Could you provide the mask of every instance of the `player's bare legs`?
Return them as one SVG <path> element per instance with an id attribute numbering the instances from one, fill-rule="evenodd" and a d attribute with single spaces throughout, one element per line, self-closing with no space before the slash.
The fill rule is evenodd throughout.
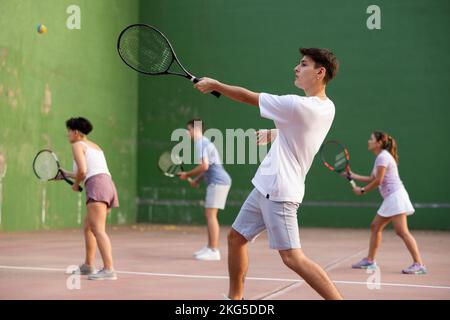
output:
<path id="1" fill-rule="evenodd" d="M 371 233 L 369 246 L 369 250 L 367 259 L 373 262 L 375 258 L 377 251 L 379 248 L 381 243 L 382 237 L 382 231 L 391 220 L 391 218 L 386 218 L 381 216 L 377 214 L 373 220 L 370 227 Z"/>
<path id="2" fill-rule="evenodd" d="M 415 263 L 419 263 L 420 265 L 424 265 L 421 257 L 419 251 L 417 244 L 414 238 L 411 234 L 408 228 L 406 214 L 401 214 L 392 217 L 392 221 L 394 229 L 397 235 L 402 238 L 413 259 Z"/>
<path id="3" fill-rule="evenodd" d="M 205 216 L 207 221 L 208 241 L 208 247 L 212 249 L 218 249 L 218 245 L 219 239 L 220 229 L 217 216 L 218 212 L 218 208 L 205 208 Z"/>
<path id="4" fill-rule="evenodd" d="M 92 202 L 87 204 L 88 213 L 88 217 L 92 232 L 95 236 L 98 246 L 100 252 L 102 257 L 105 269 L 109 270 L 113 270 L 112 252 L 110 240 L 105 230 L 106 222 L 107 211 L 107 207 L 105 203 L 99 202 Z"/>
<path id="5" fill-rule="evenodd" d="M 280 250 L 279 253 L 285 265 L 287 266 L 301 277 L 319 294 L 325 299 L 330 300 L 342 300 L 342 296 L 339 292 L 334 284 L 330 279 L 325 271 L 316 263 L 310 259 L 304 254 L 302 249 L 291 249 L 289 250 Z"/>
<path id="6" fill-rule="evenodd" d="M 84 231 L 86 256 L 85 259 L 85 264 L 93 267 L 95 262 L 95 258 L 97 243 L 96 239 L 90 227 L 89 221 L 87 215 L 84 221 Z"/>
<path id="7" fill-rule="evenodd" d="M 341 300 L 343 299 L 341 295 L 334 284 L 330 279 L 325 271 L 317 264 L 306 256 L 301 249 L 290 249 L 288 250 L 279 250 L 280 255 L 285 265 L 287 266 L 295 272 L 301 277 L 316 291 L 324 298 L 328 300 Z"/>
<path id="8" fill-rule="evenodd" d="M 244 284 L 245 278 L 248 268 L 248 253 L 247 249 L 248 245 L 248 241 L 243 236 L 233 229 L 231 229 L 228 235 L 228 258 L 229 280 L 229 292 L 228 297 L 233 300 L 240 300 L 243 298 L 244 290 Z"/>

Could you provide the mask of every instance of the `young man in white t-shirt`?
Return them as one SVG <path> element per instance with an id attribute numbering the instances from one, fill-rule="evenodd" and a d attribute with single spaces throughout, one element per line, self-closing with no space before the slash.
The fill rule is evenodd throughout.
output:
<path id="1" fill-rule="evenodd" d="M 316 154 L 331 127 L 335 112 L 334 104 L 326 95 L 325 90 L 326 84 L 337 74 L 338 62 L 334 54 L 327 49 L 315 48 L 303 48 L 299 50 L 303 56 L 300 62 L 295 68 L 295 86 L 304 91 L 307 96 L 290 95 L 278 96 L 265 93 L 256 93 L 243 88 L 224 84 L 209 78 L 204 78 L 194 86 L 203 93 L 216 91 L 234 100 L 259 107 L 262 117 L 273 120 L 277 129 L 271 149 L 259 167 L 252 181 L 254 188 L 243 205 L 228 236 L 229 255 L 228 259 L 230 286 L 228 297 L 232 299 L 243 299 L 245 277 L 248 267 L 247 243 L 255 239 L 262 231 L 267 230 L 270 247 L 279 251 L 282 261 L 300 276 L 325 299 L 342 299 L 341 295 L 324 270 L 303 253 L 300 243 L 297 216 L 297 210 L 304 196 L 304 180 Z"/>

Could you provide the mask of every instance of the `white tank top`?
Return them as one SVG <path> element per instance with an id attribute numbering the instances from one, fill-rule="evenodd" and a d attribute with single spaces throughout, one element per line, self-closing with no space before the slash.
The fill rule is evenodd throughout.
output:
<path id="1" fill-rule="evenodd" d="M 79 141 L 82 145 L 86 147 L 85 152 L 87 171 L 85 181 L 91 177 L 98 174 L 106 174 L 111 175 L 108 168 L 106 160 L 104 154 L 102 150 L 98 150 L 91 147 L 83 141 Z M 75 174 L 78 169 L 75 159 L 73 162 L 73 170 Z"/>

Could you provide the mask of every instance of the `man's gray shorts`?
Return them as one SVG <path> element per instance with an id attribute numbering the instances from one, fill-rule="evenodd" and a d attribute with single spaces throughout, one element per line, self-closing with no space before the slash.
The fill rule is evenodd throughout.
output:
<path id="1" fill-rule="evenodd" d="M 260 233 L 267 229 L 270 248 L 278 250 L 285 250 L 297 248 L 301 248 L 299 235 L 299 231 L 297 219 L 297 210 L 300 203 L 290 202 L 276 202 L 268 199 L 255 188 L 250 194 L 244 203 L 237 217 L 232 226 L 232 228 L 242 235 L 249 241 L 254 241 Z"/>

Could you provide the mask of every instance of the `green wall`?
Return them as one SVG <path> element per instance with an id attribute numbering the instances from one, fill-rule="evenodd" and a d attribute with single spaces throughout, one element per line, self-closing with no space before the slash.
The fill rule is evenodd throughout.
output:
<path id="1" fill-rule="evenodd" d="M 280 2 L 265 0 L 172 0 L 132 1 L 108 0 L 40 0 L 0 0 L 0 153 L 5 154 L 8 166 L 6 176 L 1 180 L 2 194 L 0 231 L 77 227 L 84 216 L 84 199 L 63 183 L 40 183 L 30 169 L 35 152 L 48 146 L 57 152 L 64 167 L 71 167 L 70 146 L 66 139 L 64 121 L 71 116 L 86 116 L 96 127 L 90 137 L 104 148 L 120 197 L 121 207 L 112 211 L 108 223 L 154 222 L 159 223 L 204 223 L 200 202 L 206 189 L 192 190 L 186 183 L 165 177 L 158 172 L 156 161 L 160 153 L 174 145 L 169 135 L 194 116 L 202 116 L 208 128 L 217 128 L 223 131 L 228 128 L 271 128 L 274 124 L 260 118 L 258 110 L 226 99 L 200 95 L 187 80 L 176 77 L 147 77 L 136 74 L 121 62 L 115 48 L 117 35 L 124 26 L 139 21 L 158 26 L 168 36 L 183 64 L 197 76 L 205 75 L 255 90 L 279 94 L 300 93 L 293 85 L 293 69 L 299 58 L 298 47 L 331 47 L 341 61 L 340 74 L 329 86 L 328 93 L 337 106 L 336 118 L 329 136 L 343 141 L 350 148 L 352 168 L 362 174 L 370 171 L 374 158 L 366 149 L 367 138 L 373 129 L 385 130 L 398 139 L 401 160 L 400 173 L 413 201 L 423 205 L 409 221 L 413 228 L 450 229 L 450 208 L 429 208 L 434 204 L 450 204 L 448 188 L 450 153 L 447 148 L 450 130 L 447 122 L 450 112 L 447 106 L 450 96 L 448 88 L 450 69 L 448 36 L 450 3 L 445 0 L 424 1 L 412 0 L 368 1 L 364 0 L 318 1 L 287 0 Z M 299 212 L 300 225 L 312 226 L 367 227 L 381 199 L 376 191 L 362 198 L 353 196 L 346 182 L 324 169 L 317 158 L 307 178 L 305 201 Z M 222 224 L 231 224 L 252 187 L 250 181 L 258 165 L 224 165 L 234 180 L 228 207 L 220 217 Z M 81 30 L 66 29 L 67 7 L 76 3 L 81 9 Z M 381 9 L 381 30 L 367 30 L 367 6 L 377 4 Z M 48 26 L 48 33 L 40 36 L 35 29 L 40 22 Z"/>
<path id="2" fill-rule="evenodd" d="M 70 1 L 62 0 L 20 1 L 0 0 L 0 152 L 7 156 L 7 174 L 1 181 L 3 188 L 2 218 L 0 230 L 30 230 L 52 228 L 77 227 L 85 214 L 84 193 L 80 198 L 66 183 L 40 183 L 31 170 L 32 157 L 42 148 L 51 148 L 58 154 L 63 167 L 72 168 L 71 149 L 66 137 L 65 120 L 74 116 L 85 116 L 93 122 L 94 130 L 90 137 L 104 149 L 110 170 L 116 183 L 120 197 L 121 208 L 112 210 L 108 223 L 131 223 L 135 221 L 136 211 L 136 165 L 137 161 L 136 138 L 136 124 L 138 105 L 138 77 L 123 65 L 116 51 L 116 38 L 122 28 L 138 19 L 139 1 L 101 0 L 82 0 Z M 81 9 L 81 30 L 66 29 L 67 7 L 76 3 Z M 48 26 L 48 33 L 40 35 L 36 31 L 36 27 L 40 22 Z"/>
<path id="3" fill-rule="evenodd" d="M 448 17 L 450 4 L 447 0 L 423 1 L 415 0 L 375 1 L 358 0 L 336 1 L 311 1 L 289 0 L 280 2 L 267 0 L 169 1 L 141 1 L 141 21 L 158 26 L 171 41 L 182 63 L 197 76 L 207 75 L 228 83 L 242 85 L 251 89 L 279 94 L 300 93 L 293 85 L 293 69 L 299 59 L 298 47 L 330 47 L 341 61 L 340 75 L 329 85 L 328 94 L 335 103 L 337 110 L 335 121 L 329 136 L 344 141 L 350 151 L 353 171 L 370 173 L 375 158 L 367 150 L 367 140 L 372 130 L 384 129 L 399 140 L 400 173 L 413 202 L 425 204 L 425 208 L 419 208 L 409 222 L 413 228 L 450 229 L 450 208 L 429 208 L 433 203 L 450 204 L 450 194 L 448 190 L 450 153 L 447 147 L 449 134 L 448 117 L 450 61 L 447 57 L 450 48 L 447 34 L 450 24 Z M 203 213 L 198 201 L 204 198 L 204 190 L 192 190 L 185 183 L 168 179 L 159 174 L 155 165 L 159 153 L 171 147 L 170 136 L 173 129 L 184 126 L 185 122 L 194 116 L 203 117 L 208 128 L 265 128 L 274 126 L 271 122 L 260 118 L 256 109 L 222 98 L 218 100 L 211 96 L 201 96 L 186 80 L 176 77 L 140 77 L 138 136 L 138 192 L 140 199 L 138 222 L 203 223 Z M 381 199 L 376 191 L 360 199 L 353 195 L 345 181 L 323 169 L 317 158 L 307 178 L 305 202 L 299 212 L 299 224 L 310 226 L 344 226 L 367 227 Z M 225 165 L 233 179 L 229 207 L 220 216 L 222 223 L 231 223 L 238 212 L 240 205 L 252 187 L 250 181 L 256 170 L 256 165 Z M 381 30 L 370 30 L 366 27 L 367 7 L 375 3 L 381 7 Z M 314 206 L 317 201 L 324 204 L 338 200 L 340 207 Z M 349 206 L 344 202 L 357 202 L 358 207 Z"/>

